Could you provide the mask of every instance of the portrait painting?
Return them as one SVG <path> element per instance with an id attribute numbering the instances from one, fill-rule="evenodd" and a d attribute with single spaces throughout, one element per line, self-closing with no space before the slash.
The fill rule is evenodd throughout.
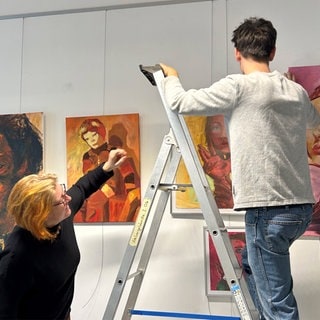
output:
<path id="1" fill-rule="evenodd" d="M 133 223 L 140 208 L 141 197 L 140 184 L 140 150 L 139 127 L 139 114 L 132 114 L 108 115 L 95 116 L 73 117 L 66 118 L 67 174 L 67 182 L 69 187 L 81 177 L 81 176 L 105 162 L 108 158 L 110 150 L 117 148 L 123 148 L 127 153 L 127 159 L 122 166 L 114 170 L 114 175 L 93 194 L 87 199 L 82 207 L 75 216 L 74 223 Z"/>
<path id="2" fill-rule="evenodd" d="M 0 160 L 1 164 L 0 171 L 0 253 L 5 245 L 5 241 L 13 227 L 14 223 L 12 218 L 8 216 L 6 208 L 8 197 L 12 188 L 16 182 L 26 175 L 40 173 L 43 169 L 43 113 L 38 112 L 34 113 L 8 114 L 0 115 Z"/>
<path id="3" fill-rule="evenodd" d="M 231 292 L 228 284 L 225 278 L 223 269 L 221 264 L 214 244 L 208 230 L 204 227 L 205 255 L 205 260 L 206 266 L 205 270 L 206 276 L 206 292 L 207 296 L 230 296 Z M 238 262 L 241 268 L 242 264 L 242 251 L 246 243 L 245 238 L 245 233 L 242 231 L 229 231 L 228 234 Z"/>
<path id="4" fill-rule="evenodd" d="M 218 208 L 223 211 L 232 210 L 233 204 L 231 178 L 231 170 L 230 149 L 223 115 L 216 115 L 214 116 L 185 116 L 184 118 L 200 162 L 208 181 L 211 190 L 215 198 Z M 177 192 L 173 194 L 172 214 L 176 216 L 180 214 L 186 217 L 183 213 L 187 212 L 194 217 L 197 213 L 201 214 L 199 201 L 198 201 L 195 190 L 191 187 L 186 187 L 184 192 Z M 176 174 L 176 184 L 191 184 L 189 175 L 182 159 Z"/>
<path id="5" fill-rule="evenodd" d="M 315 204 L 313 210 L 312 220 L 304 236 L 320 236 L 320 125 L 316 128 L 312 129 L 307 129 L 307 135 L 306 140 L 308 160 L 311 180 L 313 193 L 315 200 Z M 320 113 L 320 65 L 316 65 L 314 66 L 303 66 L 291 67 L 287 70 L 294 76 L 296 82 L 300 84 L 305 88 L 312 103 Z"/>

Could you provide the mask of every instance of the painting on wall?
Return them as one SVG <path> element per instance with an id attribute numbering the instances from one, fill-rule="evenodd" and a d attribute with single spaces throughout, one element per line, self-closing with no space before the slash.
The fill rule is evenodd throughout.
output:
<path id="1" fill-rule="evenodd" d="M 320 236 L 320 126 L 314 129 L 307 129 L 307 150 L 310 173 L 313 192 L 316 202 L 313 211 L 313 217 L 311 223 L 304 236 Z M 312 103 L 320 113 L 320 64 L 315 66 L 307 66 L 291 67 L 287 70 L 295 77 L 295 81 L 303 86 L 307 92 Z"/>
<path id="2" fill-rule="evenodd" d="M 208 297 L 213 296 L 215 301 L 217 301 L 219 296 L 223 302 L 223 298 L 231 296 L 231 292 L 228 284 L 224 276 L 224 272 L 212 239 L 207 229 L 204 227 L 204 237 L 205 259 L 206 290 L 206 294 Z M 242 231 L 229 231 L 228 234 L 233 248 L 238 262 L 241 267 L 242 265 L 242 251 L 245 245 L 245 233 Z"/>
<path id="3" fill-rule="evenodd" d="M 109 115 L 78 117 L 74 117 L 66 118 L 67 173 L 67 182 L 69 187 L 85 173 L 93 169 L 106 161 L 110 150 L 117 147 L 125 149 L 128 154 L 128 159 L 122 166 L 114 171 L 114 176 L 110 179 L 96 192 L 87 199 L 83 206 L 75 216 L 75 223 L 96 223 L 100 222 L 113 223 L 133 223 L 139 210 L 141 201 L 140 184 L 140 151 L 139 128 L 139 114 L 122 114 L 118 115 Z"/>
<path id="4" fill-rule="evenodd" d="M 231 170 L 230 149 L 223 115 L 216 115 L 214 116 L 188 116 L 184 117 L 186 123 L 192 140 L 210 187 L 212 191 L 221 214 L 237 214 L 232 210 L 233 204 L 231 181 Z M 185 188 L 185 192 L 176 192 L 172 194 L 171 209 L 173 217 L 179 217 L 202 218 L 199 202 L 197 198 L 195 190 L 191 186 Z M 176 184 L 191 184 L 189 175 L 182 159 L 176 173 Z"/>
<path id="5" fill-rule="evenodd" d="M 43 169 L 43 112 L 32 113 L 10 114 L 0 115 L 0 160 L 1 164 L 0 173 L 0 252 L 3 250 L 6 238 L 12 229 L 14 222 L 7 216 L 6 211 L 7 200 L 12 187 L 18 180 L 27 175 L 36 173 L 40 173 Z"/>

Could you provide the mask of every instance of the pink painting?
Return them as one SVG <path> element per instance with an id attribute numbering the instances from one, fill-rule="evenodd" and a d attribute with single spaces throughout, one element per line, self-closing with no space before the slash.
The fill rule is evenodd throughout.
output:
<path id="1" fill-rule="evenodd" d="M 230 289 L 226 280 L 224 276 L 224 272 L 221 264 L 216 250 L 213 242 L 208 232 L 207 231 L 205 235 L 207 242 L 206 247 L 207 255 L 207 265 L 208 263 L 207 272 L 207 295 L 214 294 L 216 290 L 221 296 L 221 291 L 226 291 L 226 295 L 230 293 Z M 245 233 L 236 231 L 229 231 L 228 234 L 233 248 L 237 259 L 240 266 L 242 266 L 242 251 L 245 245 Z"/>
<path id="2" fill-rule="evenodd" d="M 308 229 L 304 235 L 307 236 L 320 236 L 320 126 L 316 128 L 307 130 L 307 145 L 308 159 L 313 192 L 316 202 L 314 208 L 312 221 Z M 313 105 L 320 111 L 320 64 L 315 66 L 305 66 L 291 67 L 287 70 L 294 76 L 296 82 L 302 85 L 306 90 Z"/>

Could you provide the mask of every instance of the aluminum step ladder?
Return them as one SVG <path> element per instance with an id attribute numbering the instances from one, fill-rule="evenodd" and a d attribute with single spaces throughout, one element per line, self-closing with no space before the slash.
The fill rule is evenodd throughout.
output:
<path id="1" fill-rule="evenodd" d="M 183 159 L 198 200 L 209 233 L 213 241 L 227 281 L 242 320 L 259 320 L 259 315 L 253 303 L 240 267 L 233 250 L 229 236 L 200 162 L 183 116 L 172 112 L 165 100 L 161 85 L 164 75 L 160 65 L 150 66 L 139 65 L 140 71 L 145 75 L 152 85 L 157 87 L 170 124 L 170 131 L 164 138 L 148 185 L 121 264 L 102 320 L 113 320 L 115 316 L 126 284 L 129 279 L 134 278 L 123 313 L 122 320 L 129 320 L 132 316 L 131 312 L 134 308 L 152 251 L 169 197 L 172 192 L 183 191 L 187 185 L 175 184 L 174 181 L 180 160 Z M 149 216 L 153 216 L 148 229 L 136 271 L 130 273 Z"/>

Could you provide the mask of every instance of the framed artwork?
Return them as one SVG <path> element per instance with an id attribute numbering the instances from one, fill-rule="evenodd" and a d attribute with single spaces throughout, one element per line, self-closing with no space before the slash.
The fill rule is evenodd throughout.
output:
<path id="1" fill-rule="evenodd" d="M 214 298 L 214 301 L 226 301 L 232 294 L 229 287 L 227 282 L 224 277 L 224 272 L 219 259 L 218 255 L 211 237 L 207 229 L 208 228 L 204 228 L 204 240 L 205 270 L 206 290 L 206 294 L 210 299 L 210 297 Z M 234 230 L 228 232 L 235 254 L 240 266 L 242 265 L 242 256 L 241 258 L 242 251 L 245 245 L 245 235 L 244 231 L 238 231 Z"/>
<path id="2" fill-rule="evenodd" d="M 237 220 L 244 218 L 242 213 L 233 211 L 233 203 L 231 181 L 231 168 L 230 151 L 227 134 L 227 129 L 222 115 L 217 115 L 213 116 L 185 116 L 184 118 L 187 125 L 195 148 L 211 189 L 215 197 L 215 200 L 222 216 L 228 221 L 234 218 Z M 184 192 L 177 191 L 172 193 L 171 202 L 171 213 L 174 218 L 183 218 L 202 219 L 201 209 L 195 191 L 191 185 L 190 178 L 184 163 L 181 159 L 176 176 L 176 184 L 190 185 L 184 188 Z"/>
<path id="3" fill-rule="evenodd" d="M 14 184 L 23 177 L 30 174 L 39 173 L 43 170 L 43 113 L 42 112 L 32 113 L 10 114 L 0 115 L 0 160 L 1 164 L 0 177 L 0 252 L 3 251 L 5 240 L 13 227 L 14 223 L 7 215 L 6 208 L 8 196 Z"/>
<path id="4" fill-rule="evenodd" d="M 320 126 L 316 128 L 307 130 L 307 150 L 311 181 L 314 196 L 316 201 L 313 212 L 313 217 L 310 225 L 307 231 L 305 232 L 304 237 L 314 237 L 319 238 L 320 234 L 320 139 Z M 314 66 L 305 66 L 291 67 L 287 70 L 295 76 L 295 81 L 303 86 L 307 92 L 312 103 L 320 113 L 320 65 L 316 65 Z"/>
<path id="5" fill-rule="evenodd" d="M 122 114 L 118 115 L 107 115 L 97 116 L 75 117 L 66 118 L 67 173 L 67 182 L 69 187 L 84 174 L 100 165 L 107 160 L 110 150 L 118 147 L 126 150 L 128 155 L 127 161 L 119 168 L 114 171 L 114 176 L 110 179 L 96 192 L 87 199 L 83 206 L 75 216 L 75 223 L 133 223 L 139 210 L 141 201 L 140 180 L 140 150 L 139 127 L 139 114 Z"/>

